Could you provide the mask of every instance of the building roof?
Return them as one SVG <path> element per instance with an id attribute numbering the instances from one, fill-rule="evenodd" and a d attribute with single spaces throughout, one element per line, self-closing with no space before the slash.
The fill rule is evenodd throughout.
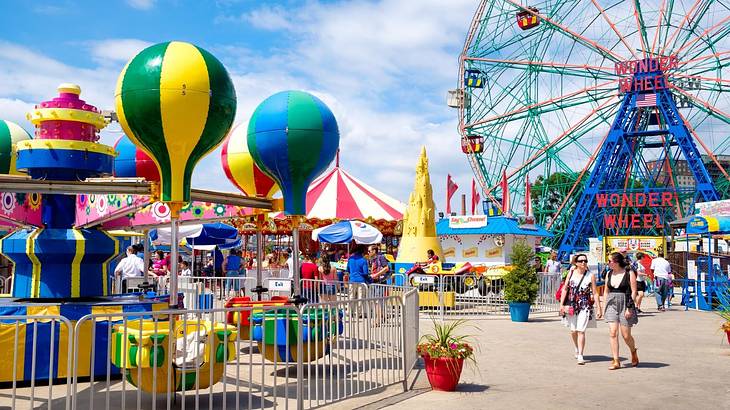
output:
<path id="1" fill-rule="evenodd" d="M 436 225 L 437 235 L 482 235 L 486 234 L 497 235 L 511 234 L 516 235 L 547 237 L 551 237 L 554 235 L 539 225 L 520 225 L 518 219 L 500 216 L 498 217 L 489 217 L 486 226 L 477 228 L 453 228 L 449 227 L 449 218 L 444 218 L 439 220 Z"/>

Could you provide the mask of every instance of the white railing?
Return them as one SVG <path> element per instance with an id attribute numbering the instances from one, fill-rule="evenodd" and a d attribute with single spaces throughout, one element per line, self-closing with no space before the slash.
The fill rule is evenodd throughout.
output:
<path id="1" fill-rule="evenodd" d="M 459 316 L 482 315 L 504 315 L 509 314 L 508 304 L 504 297 L 504 281 L 499 277 L 493 277 L 481 276 L 471 273 L 463 275 L 445 275 L 411 274 L 408 278 L 408 283 L 413 283 L 419 290 L 419 303 L 422 311 L 433 316 Z M 558 301 L 553 297 L 562 280 L 559 273 L 549 275 L 540 275 L 539 289 L 537 298 L 530 311 L 537 312 L 555 312 L 559 309 Z"/>
<path id="2" fill-rule="evenodd" d="M 6 336 L 3 343 L 18 356 L 12 362 L 12 369 L 33 369 L 30 374 L 6 372 L 13 391 L 0 391 L 0 407 L 21 408 L 51 407 L 70 409 L 238 408 L 289 407 L 300 409 L 323 406 L 399 383 L 407 389 L 406 377 L 413 366 L 418 332 L 418 303 L 416 289 L 401 289 L 390 296 L 370 297 L 367 287 L 351 286 L 349 290 L 343 287 L 341 300 L 295 306 L 284 300 L 243 302 L 233 307 L 137 312 L 108 312 L 86 315 L 72 325 L 67 319 L 55 316 L 1 316 L 3 334 L 16 334 L 10 347 Z M 43 363 L 63 363 L 64 371 L 50 369 L 47 376 Z M 50 336 L 34 337 L 33 351 L 23 353 L 33 332 Z M 50 380 L 47 392 L 35 386 L 36 379 Z M 15 389 L 24 380 L 30 380 L 30 387 Z M 49 320 L 51 331 L 38 328 Z M 61 374 L 66 383 L 57 384 Z M 65 355 L 63 361 L 53 355 Z"/>
<path id="3" fill-rule="evenodd" d="M 0 383 L 5 386 L 10 385 L 10 392 L 0 395 L 0 407 L 8 406 L 9 409 L 34 408 L 41 406 L 48 409 L 57 408 L 69 408 L 71 403 L 72 353 L 73 327 L 69 319 L 56 315 L 18 315 L 16 316 L 0 316 L 0 338 L 4 351 L 0 365 Z M 35 385 L 40 381 L 47 384 L 47 388 Z"/>

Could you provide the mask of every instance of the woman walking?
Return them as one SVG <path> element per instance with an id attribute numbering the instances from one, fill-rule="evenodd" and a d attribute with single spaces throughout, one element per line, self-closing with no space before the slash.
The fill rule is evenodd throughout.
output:
<path id="1" fill-rule="evenodd" d="M 609 257 L 609 270 L 606 280 L 606 285 L 604 289 L 605 309 L 604 314 L 606 322 L 609 324 L 610 342 L 613 360 L 609 370 L 620 369 L 618 332 L 619 327 L 623 338 L 631 353 L 631 365 L 636 367 L 639 363 L 635 341 L 631 333 L 631 327 L 638 323 L 638 319 L 635 302 L 637 297 L 637 287 L 636 274 L 622 253 L 614 252 Z"/>
<path id="2" fill-rule="evenodd" d="M 563 324 L 571 330 L 571 337 L 575 347 L 575 355 L 578 365 L 586 364 L 583 355 L 585 344 L 585 332 L 588 327 L 596 328 L 596 320 L 593 307 L 595 301 L 598 305 L 598 319 L 602 314 L 601 303 L 598 297 L 595 277 L 588 269 L 588 260 L 586 254 L 578 254 L 573 258 L 575 265 L 570 271 L 561 295 L 560 313 L 563 318 Z"/>

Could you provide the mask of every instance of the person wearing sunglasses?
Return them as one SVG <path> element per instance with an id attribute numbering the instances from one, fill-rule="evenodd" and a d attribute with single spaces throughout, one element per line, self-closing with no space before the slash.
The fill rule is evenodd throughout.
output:
<path id="1" fill-rule="evenodd" d="M 565 282 L 565 290 L 561 294 L 560 313 L 564 325 L 570 329 L 572 341 L 575 347 L 575 357 L 579 365 L 586 364 L 583 356 L 585 345 L 585 332 L 588 327 L 596 328 L 596 320 L 593 306 L 596 301 L 598 305 L 598 319 L 602 317 L 601 303 L 598 294 L 595 276 L 588 270 L 588 260 L 586 254 L 579 254 L 574 257 L 575 264 Z"/>

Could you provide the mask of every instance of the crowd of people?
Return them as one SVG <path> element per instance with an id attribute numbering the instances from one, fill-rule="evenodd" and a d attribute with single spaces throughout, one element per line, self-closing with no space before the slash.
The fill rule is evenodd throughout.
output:
<path id="1" fill-rule="evenodd" d="M 671 270 L 671 264 L 661 256 L 652 258 L 638 251 L 633 261 L 626 253 L 614 252 L 609 255 L 605 271 L 599 276 L 589 270 L 587 254 L 574 255 L 558 293 L 560 305 L 559 312 L 563 323 L 570 331 L 571 339 L 575 348 L 575 359 L 579 365 L 585 364 L 584 353 L 586 342 L 586 328 L 596 328 L 596 320 L 603 319 L 608 325 L 608 334 L 612 360 L 609 370 L 619 369 L 621 365 L 619 354 L 619 331 L 631 355 L 630 365 L 634 367 L 639 365 L 636 340 L 632 334 L 632 327 L 638 324 L 644 293 L 653 288 L 657 303 L 657 312 L 663 312 L 670 306 L 674 279 Z M 560 273 L 562 268 L 557 259 L 557 254 L 553 252 L 544 267 L 536 259 L 536 270 L 547 274 Z M 597 286 L 600 279 L 602 287 Z"/>
<path id="2" fill-rule="evenodd" d="M 314 283 L 317 283 L 318 300 L 334 300 L 336 282 L 347 281 L 354 283 L 384 283 L 391 274 L 388 262 L 377 245 L 354 245 L 348 254 L 346 247 L 326 246 L 316 253 L 299 252 L 300 261 L 299 265 L 300 277 L 303 281 L 303 292 L 313 292 Z M 230 250 L 225 256 L 216 248 L 211 255 L 206 257 L 203 266 L 195 272 L 195 276 L 205 278 L 220 278 L 227 296 L 242 294 L 245 290 L 242 283 L 238 278 L 246 277 L 248 272 L 257 270 L 257 261 L 254 253 L 235 249 Z M 129 246 L 126 250 L 126 256 L 118 262 L 114 270 L 114 275 L 122 281 L 122 292 L 125 292 L 127 279 L 145 276 L 145 271 L 157 286 L 165 287 L 171 270 L 170 254 L 159 250 L 152 253 L 147 268 L 144 263 L 144 253 L 142 244 Z M 291 249 L 273 251 L 265 255 L 262 261 L 262 270 L 277 271 L 276 277 L 293 279 L 294 263 Z M 191 263 L 179 256 L 178 276 L 192 276 Z M 335 268 L 335 262 L 340 262 L 344 269 Z"/>

